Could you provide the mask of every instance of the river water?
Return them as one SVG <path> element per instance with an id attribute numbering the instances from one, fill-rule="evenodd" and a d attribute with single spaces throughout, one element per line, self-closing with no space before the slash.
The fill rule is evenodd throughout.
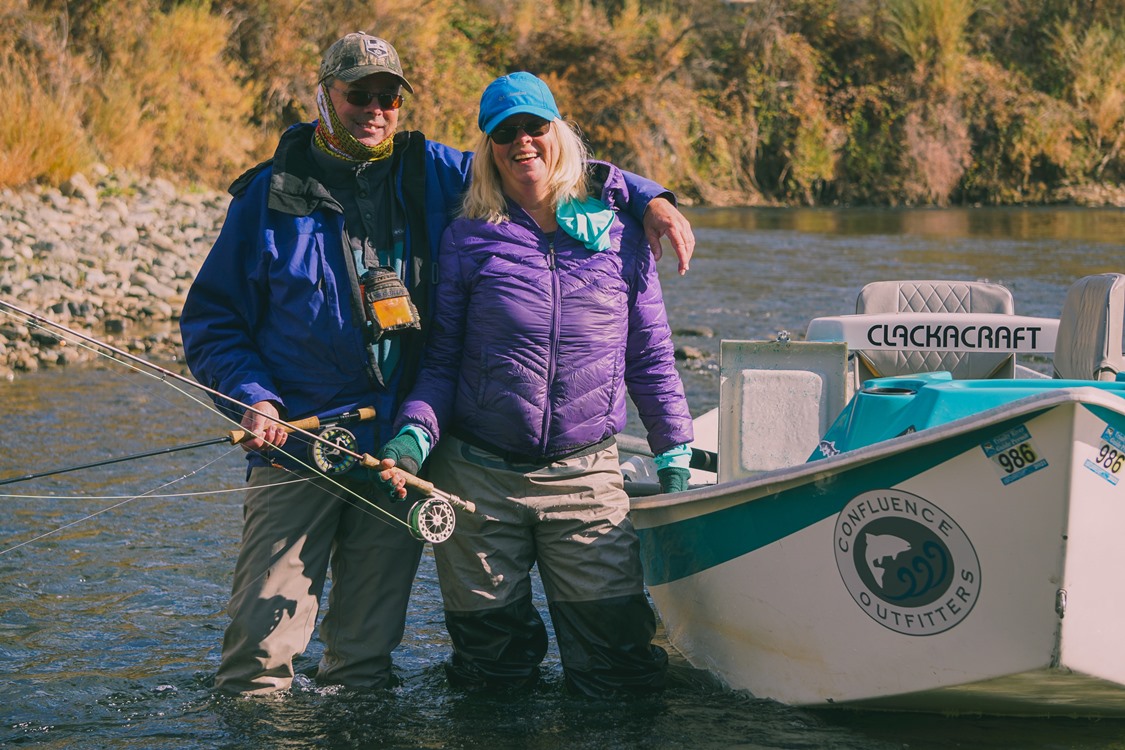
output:
<path id="1" fill-rule="evenodd" d="M 538 688 L 518 696 L 465 695 L 446 686 L 440 664 L 448 651 L 432 557 L 427 550 L 414 594 L 405 642 L 395 656 L 401 685 L 390 692 L 370 693 L 319 689 L 303 677 L 289 694 L 244 701 L 213 695 L 209 686 L 217 665 L 241 517 L 242 451 L 214 446 L 0 487 L 0 747 L 89 748 L 641 748 L 1125 748 L 1125 722 L 909 715 L 795 709 L 725 689 L 672 653 L 671 687 L 660 697 L 605 706 L 565 696 L 556 649 L 548 655 L 546 678 Z M 696 347 L 705 357 L 680 364 L 694 414 L 716 406 L 720 338 L 773 338 L 780 329 L 801 336 L 810 317 L 853 312 L 857 291 L 868 281 L 897 278 L 988 279 L 1010 287 L 1020 314 L 1058 316 L 1068 285 L 1085 274 L 1125 269 L 1125 212 L 1112 210 L 974 209 L 936 211 L 692 210 L 698 245 L 690 274 L 678 279 L 668 258 L 661 263 L 666 300 L 679 345 Z M 103 360 L 103 364 L 40 372 L 0 386 L 0 479 L 221 436 L 229 428 L 195 401 L 199 394 Z M 321 651 L 315 640 L 298 668 L 313 668 Z"/>

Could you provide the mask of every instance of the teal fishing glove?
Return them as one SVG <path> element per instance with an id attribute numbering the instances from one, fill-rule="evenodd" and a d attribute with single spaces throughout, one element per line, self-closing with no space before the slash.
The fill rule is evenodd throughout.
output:
<path id="1" fill-rule="evenodd" d="M 690 476 L 690 470 L 673 466 L 669 467 L 658 469 L 658 476 L 661 492 L 666 494 L 673 493 L 682 492 L 688 489 L 688 484 Z"/>
<path id="2" fill-rule="evenodd" d="M 417 474 L 425 457 L 421 446 L 416 436 L 411 432 L 403 431 L 384 445 L 379 452 L 379 459 L 392 459 L 398 467 L 412 474 Z"/>
<path id="3" fill-rule="evenodd" d="M 691 447 L 687 444 L 680 444 L 672 447 L 656 455 L 654 460 L 662 493 L 673 493 L 687 490 L 690 476 L 690 469 Z"/>

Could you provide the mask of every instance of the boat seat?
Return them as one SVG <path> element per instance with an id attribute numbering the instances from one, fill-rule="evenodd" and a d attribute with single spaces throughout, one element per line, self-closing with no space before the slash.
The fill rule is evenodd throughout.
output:
<path id="1" fill-rule="evenodd" d="M 1054 357 L 1055 377 L 1067 379 L 1114 381 L 1118 372 L 1125 370 L 1125 356 L 1123 352 L 1123 328 L 1125 324 L 1125 274 L 1106 273 L 1084 277 L 1073 284 L 1068 290 L 1060 317 Z"/>
<path id="2" fill-rule="evenodd" d="M 975 281 L 901 280 L 869 283 L 862 289 L 857 300 L 856 312 L 860 314 L 902 312 L 949 312 L 1014 314 L 1014 302 L 1010 291 L 1000 284 Z M 941 352 L 928 351 L 858 351 L 857 376 L 859 384 L 873 377 L 901 376 L 920 372 L 949 371 L 955 379 L 1011 378 L 1015 376 L 1015 355 L 1010 353 Z"/>

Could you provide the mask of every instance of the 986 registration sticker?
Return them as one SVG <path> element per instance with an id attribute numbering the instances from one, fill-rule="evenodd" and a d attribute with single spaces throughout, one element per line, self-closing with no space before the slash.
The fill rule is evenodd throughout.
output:
<path id="1" fill-rule="evenodd" d="M 1048 463 L 1038 450 L 1026 426 L 1022 425 L 982 443 L 981 448 L 997 470 L 1001 478 L 1002 483 L 1006 485 L 1023 478 L 1034 472 L 1047 467 Z"/>
<path id="2" fill-rule="evenodd" d="M 1125 467 L 1125 434 L 1107 425 L 1101 436 L 1101 441 L 1097 448 L 1097 453 L 1091 458 L 1087 458 L 1084 462 L 1085 467 L 1104 479 L 1112 485 L 1117 485 L 1122 471 Z"/>

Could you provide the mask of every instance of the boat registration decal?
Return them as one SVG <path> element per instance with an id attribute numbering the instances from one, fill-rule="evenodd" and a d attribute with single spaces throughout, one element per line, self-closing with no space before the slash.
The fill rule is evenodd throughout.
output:
<path id="1" fill-rule="evenodd" d="M 1093 459 L 1087 458 L 1084 463 L 1085 467 L 1104 479 L 1112 485 L 1116 486 L 1120 480 L 1120 474 L 1125 465 L 1125 433 L 1111 426 L 1107 425 L 1101 436 L 1101 442 L 1097 453 Z"/>
<path id="2" fill-rule="evenodd" d="M 1020 425 L 981 444 L 982 449 L 999 473 L 1003 484 L 1010 484 L 1048 466 L 1048 463 L 1036 447 L 1026 426 Z"/>
<path id="3" fill-rule="evenodd" d="M 835 557 L 842 580 L 854 600 L 872 620 L 891 630 L 913 636 L 935 635 L 953 628 L 967 617 L 979 599 L 981 582 L 980 563 L 971 541 L 957 523 L 939 507 L 922 497 L 897 489 L 875 489 L 855 496 L 837 516 L 834 534 Z"/>

